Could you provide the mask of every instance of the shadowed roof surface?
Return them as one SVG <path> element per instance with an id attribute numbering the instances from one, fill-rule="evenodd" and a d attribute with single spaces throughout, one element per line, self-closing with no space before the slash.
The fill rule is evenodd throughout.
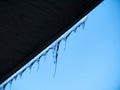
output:
<path id="1" fill-rule="evenodd" d="M 9 77 L 27 63 L 34 57 L 43 50 L 50 44 L 65 32 L 72 26 L 88 13 L 102 1 L 103 0 L 16 0 L 1 0 L 0 3 L 0 83 L 1 83 Z"/>

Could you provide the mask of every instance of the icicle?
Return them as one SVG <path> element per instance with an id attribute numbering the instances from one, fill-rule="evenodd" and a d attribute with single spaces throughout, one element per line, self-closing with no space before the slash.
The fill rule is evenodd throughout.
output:
<path id="1" fill-rule="evenodd" d="M 85 24 L 88 18 L 86 15 L 83 19 L 82 17 L 81 23 L 84 31 Z"/>
<path id="2" fill-rule="evenodd" d="M 25 72 L 27 68 L 26 68 L 22 70 L 21 73 L 21 78 L 24 72 Z"/>
<path id="3" fill-rule="evenodd" d="M 39 57 L 36 62 L 37 62 L 37 73 L 39 69 L 39 63 L 41 58 Z"/>
<path id="4" fill-rule="evenodd" d="M 72 30 L 68 35 L 67 34 L 65 38 L 62 39 L 65 41 L 65 46 L 64 51 L 66 49 L 67 41 L 68 38 L 72 32 Z"/>
<path id="5" fill-rule="evenodd" d="M 76 33 L 77 29 L 80 28 L 81 24 L 81 23 L 77 26 L 76 27 L 73 31 Z"/>
<path id="6" fill-rule="evenodd" d="M 48 49 L 49 51 L 54 49 L 54 47 L 51 47 Z"/>
<path id="7" fill-rule="evenodd" d="M 44 62 L 45 62 L 47 55 L 47 51 L 45 52 L 40 56 L 44 56 Z"/>
<path id="8" fill-rule="evenodd" d="M 50 48 L 54 51 L 52 51 L 53 57 L 54 59 L 54 55 L 56 50 L 56 45 L 58 44 L 56 44 L 52 47 Z"/>
<path id="9" fill-rule="evenodd" d="M 17 75 L 15 77 L 14 75 L 15 82 L 17 79 L 18 75 Z"/>
<path id="10" fill-rule="evenodd" d="M 49 48 L 46 52 L 45 59 L 46 61 L 47 55 L 48 53 L 50 49 Z"/>
<path id="11" fill-rule="evenodd" d="M 76 33 L 78 27 L 76 27 L 73 31 Z"/>
<path id="12" fill-rule="evenodd" d="M 40 62 L 40 60 L 42 56 L 41 54 L 38 59 Z"/>
<path id="13" fill-rule="evenodd" d="M 52 47 L 50 47 L 46 52 L 39 56 L 39 58 L 37 60 L 38 67 L 37 68 L 37 72 L 39 69 L 39 62 L 42 56 L 44 56 L 45 57 L 44 62 L 45 62 L 47 55 L 48 52 L 54 48 Z"/>
<path id="14" fill-rule="evenodd" d="M 54 61 L 55 66 L 54 73 L 53 77 L 55 77 L 57 68 L 57 63 L 58 62 Z"/>
<path id="15" fill-rule="evenodd" d="M 58 53 L 61 41 L 62 40 L 58 41 L 56 49 L 56 61 L 57 63 L 58 55 L 60 53 Z"/>
<path id="16" fill-rule="evenodd" d="M 61 41 L 60 39 L 55 46 L 56 46 L 55 49 L 54 54 L 55 52 L 55 60 L 57 64 L 58 54 L 60 53 L 58 53 Z"/>
<path id="17" fill-rule="evenodd" d="M 7 83 L 3 85 L 3 90 L 5 90 L 8 83 Z"/>
<path id="18" fill-rule="evenodd" d="M 21 71 L 19 74 L 21 80 L 22 75 Z"/>
<path id="19" fill-rule="evenodd" d="M 29 66 L 30 72 L 31 74 L 31 69 L 35 62 L 36 61 L 32 62 Z"/>
<path id="20" fill-rule="evenodd" d="M 12 78 L 9 82 L 10 86 L 10 90 L 11 90 L 13 81 L 13 80 Z"/>
<path id="21" fill-rule="evenodd" d="M 64 52 L 66 50 L 67 42 L 66 38 L 64 38 L 64 44 L 65 42 L 64 48 Z"/>
<path id="22" fill-rule="evenodd" d="M 82 23 L 83 30 L 84 30 L 85 24 L 85 22 Z"/>
<path id="23" fill-rule="evenodd" d="M 57 68 L 57 64 L 58 54 L 60 43 L 63 39 L 65 42 L 65 46 L 64 50 L 65 50 L 68 38 L 74 30 L 75 33 L 79 27 L 80 29 L 81 24 L 84 30 L 86 19 L 87 21 L 87 16 L 85 16 L 81 21 L 81 22 L 78 26 L 77 25 L 75 29 L 70 31 L 66 36 L 59 41 L 58 42 L 54 47 L 53 50 L 53 57 L 55 52 L 55 61 L 54 62 L 55 66 L 54 77 L 55 77 L 56 70 Z"/>
<path id="24" fill-rule="evenodd" d="M 55 64 L 54 76 L 52 77 L 55 77 L 57 67 L 58 57 L 60 44 L 62 40 L 61 41 L 60 39 L 56 45 L 55 58 L 54 64 Z"/>
<path id="25" fill-rule="evenodd" d="M 26 68 L 24 69 L 19 73 L 20 77 L 20 79 L 21 79 L 24 72 L 25 72 Z"/>

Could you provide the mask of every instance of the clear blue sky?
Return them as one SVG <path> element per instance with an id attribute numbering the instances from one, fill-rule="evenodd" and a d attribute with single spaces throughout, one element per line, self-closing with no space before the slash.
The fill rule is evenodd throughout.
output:
<path id="1" fill-rule="evenodd" d="M 20 80 L 19 76 L 15 82 L 14 80 L 11 90 L 120 90 L 120 0 L 104 0 L 104 2 L 102 3 L 93 10 L 88 14 L 88 19 L 86 23 L 85 29 L 83 31 L 82 27 L 76 32 L 78 33 L 72 33 L 68 40 L 65 52 L 64 49 L 64 42 L 61 43 L 58 61 L 58 65 L 56 75 L 54 79 L 53 77 L 54 69 L 54 65 L 53 61 L 52 52 L 48 53 L 46 61 L 42 57 L 41 62 L 39 67 L 39 71 L 37 73 L 37 63 L 35 64 L 34 65 L 31 71 L 31 73 L 29 69 L 24 73 L 22 78 Z M 9 84 L 6 89 L 7 90 L 11 89 L 10 88 Z"/>

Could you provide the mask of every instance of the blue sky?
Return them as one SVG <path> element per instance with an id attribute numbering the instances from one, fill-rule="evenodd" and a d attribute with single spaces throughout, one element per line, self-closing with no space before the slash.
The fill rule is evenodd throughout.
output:
<path id="1" fill-rule="evenodd" d="M 31 71 L 29 69 L 25 71 L 25 72 L 20 80 L 19 76 L 16 81 L 14 81 L 12 85 L 11 90 L 120 90 L 120 22 L 119 24 L 120 16 L 120 1 L 118 0 L 104 0 L 104 2 L 103 2 L 88 14 L 88 18 L 84 30 L 81 26 L 77 32 L 78 33 L 72 33 L 68 39 L 66 49 L 64 50 L 65 43 L 63 42 L 61 43 L 59 53 L 58 63 L 57 70 L 55 78 L 53 78 L 54 69 L 54 65 L 53 61 L 52 52 L 49 52 L 46 59 L 42 58 L 40 63 L 38 73 L 37 70 L 37 63 L 35 63 Z M 6 86 L 6 90 L 10 90 L 10 85 Z"/>

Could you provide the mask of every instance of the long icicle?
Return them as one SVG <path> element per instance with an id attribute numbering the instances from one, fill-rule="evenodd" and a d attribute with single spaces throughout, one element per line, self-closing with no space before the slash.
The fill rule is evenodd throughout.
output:
<path id="1" fill-rule="evenodd" d="M 57 62 L 58 56 L 58 52 L 60 43 L 63 39 L 65 42 L 65 46 L 64 50 L 65 50 L 67 41 L 69 36 L 70 36 L 72 32 L 76 32 L 79 27 L 80 29 L 81 24 L 82 25 L 84 30 L 85 24 L 85 23 L 88 17 L 86 15 L 81 21 L 81 23 L 77 26 L 76 27 L 76 28 L 70 31 L 66 36 L 66 37 L 63 38 L 59 41 L 58 42 L 56 48 L 57 46 L 56 51 L 56 61 L 54 61 L 55 65 L 54 78 L 55 76 L 57 67 L 57 63 L 58 61 Z M 55 50 L 54 49 L 54 51 L 55 51 Z"/>
<path id="2" fill-rule="evenodd" d="M 53 77 L 55 77 L 57 68 L 58 59 L 59 49 L 61 41 L 60 39 L 57 43 L 56 47 L 55 56 L 55 62 L 54 60 L 55 68 Z"/>

